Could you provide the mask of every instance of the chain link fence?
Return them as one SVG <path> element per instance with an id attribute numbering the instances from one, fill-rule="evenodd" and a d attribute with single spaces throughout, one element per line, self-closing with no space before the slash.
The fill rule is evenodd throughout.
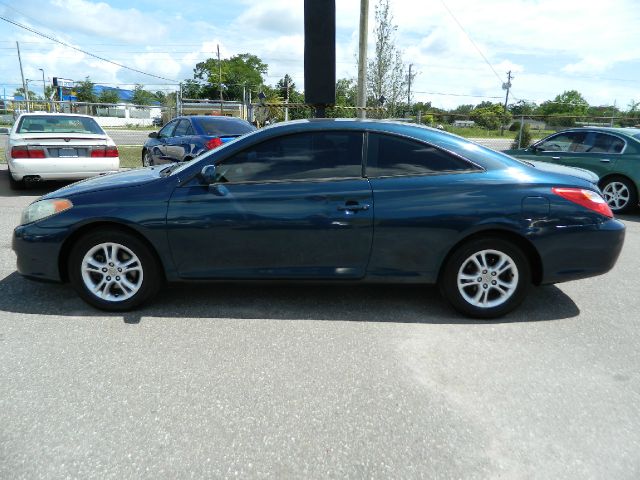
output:
<path id="1" fill-rule="evenodd" d="M 244 118 L 259 127 L 288 120 L 315 118 L 316 108 L 305 104 L 263 103 L 244 104 L 240 102 L 199 100 L 184 100 L 175 106 L 88 103 L 80 102 L 38 102 L 6 101 L 0 105 L 0 125 L 10 126 L 20 113 L 27 111 L 53 112 L 86 114 L 94 117 L 119 147 L 123 165 L 132 167 L 141 165 L 141 148 L 147 139 L 150 132 L 155 131 L 178 115 L 220 115 Z M 405 111 L 401 117 L 391 115 L 388 109 L 382 106 L 365 108 L 366 118 L 392 120 L 419 124 L 456 134 L 498 151 L 514 148 L 523 148 L 554 132 L 571 127 L 596 126 L 607 126 L 622 127 L 637 126 L 640 120 L 626 117 L 595 117 L 560 115 L 549 117 L 530 115 L 515 115 L 504 125 L 500 125 L 500 119 L 485 119 L 478 123 L 472 113 L 460 114 L 424 111 Z M 326 118 L 356 118 L 360 109 L 353 107 L 332 106 L 325 109 L 324 113 Z M 4 149 L 7 135 L 0 135 L 0 163 L 5 161 Z"/>

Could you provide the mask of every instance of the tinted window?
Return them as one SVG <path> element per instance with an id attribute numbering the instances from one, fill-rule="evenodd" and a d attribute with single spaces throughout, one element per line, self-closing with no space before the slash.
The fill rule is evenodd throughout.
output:
<path id="1" fill-rule="evenodd" d="M 594 153 L 620 153 L 623 149 L 625 144 L 623 140 L 615 136 L 602 133 L 596 133 L 592 148 L 587 152 Z"/>
<path id="2" fill-rule="evenodd" d="M 189 130 L 191 127 L 191 125 L 190 121 L 186 119 L 181 119 L 174 131 L 172 136 L 184 136 L 189 134 Z"/>
<path id="3" fill-rule="evenodd" d="M 192 120 L 197 123 L 197 124 L 204 134 L 216 136 L 227 135 L 240 135 L 255 130 L 255 127 L 246 121 L 224 117 L 222 118 L 210 117 L 212 118 L 201 118 Z"/>
<path id="4" fill-rule="evenodd" d="M 387 135 L 369 134 L 367 173 L 368 177 L 407 175 L 420 175 L 456 171 L 478 170 L 478 168 L 465 160 L 432 146 L 412 140 Z"/>
<path id="5" fill-rule="evenodd" d="M 362 133 L 352 132 L 316 132 L 312 133 L 295 134 L 269 140 L 247 149 L 217 165 L 219 182 L 237 182 L 283 180 L 361 177 Z"/>
<path id="6" fill-rule="evenodd" d="M 178 122 L 178 120 L 173 120 L 162 128 L 159 132 L 158 135 L 159 138 L 164 138 L 171 137 L 176 126 Z"/>
<path id="7" fill-rule="evenodd" d="M 18 133 L 32 133 L 36 132 L 53 133 L 83 133 L 104 135 L 104 132 L 94 119 L 86 117 L 70 116 L 41 115 L 43 116 L 29 116 L 23 117 L 16 131 Z"/>
<path id="8" fill-rule="evenodd" d="M 543 151 L 560 152 L 583 152 L 592 146 L 587 142 L 588 132 L 566 132 L 551 137 L 543 141 L 536 146 Z"/>

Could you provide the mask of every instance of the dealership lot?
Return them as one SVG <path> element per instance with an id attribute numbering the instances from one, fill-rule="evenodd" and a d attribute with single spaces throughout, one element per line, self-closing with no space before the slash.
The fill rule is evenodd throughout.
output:
<path id="1" fill-rule="evenodd" d="M 640 368 L 638 313 L 640 309 L 640 212 L 624 217 L 628 238 L 617 267 L 606 276 L 535 289 L 521 308 L 500 322 L 469 322 L 444 305 L 435 288 L 397 286 L 203 285 L 170 288 L 151 306 L 130 314 L 106 314 L 87 307 L 68 286 L 31 283 L 16 274 L 10 236 L 24 206 L 47 190 L 42 187 L 19 194 L 9 191 L 4 164 L 0 175 L 0 478 L 181 478 L 185 477 L 368 478 L 638 478 L 640 474 Z"/>

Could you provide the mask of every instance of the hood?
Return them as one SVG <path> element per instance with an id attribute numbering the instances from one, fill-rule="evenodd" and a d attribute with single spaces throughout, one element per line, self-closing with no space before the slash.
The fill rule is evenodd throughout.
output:
<path id="1" fill-rule="evenodd" d="M 160 179 L 159 173 L 165 166 L 161 167 L 152 167 L 136 169 L 113 174 L 101 175 L 77 182 L 69 185 L 50 193 L 46 194 L 41 198 L 53 198 L 68 197 L 73 195 L 111 189 L 125 187 L 130 187 L 145 184 Z"/>
<path id="2" fill-rule="evenodd" d="M 592 184 L 597 186 L 600 178 L 594 173 L 585 169 L 554 164 L 546 162 L 526 160 L 526 162 L 538 170 L 549 173 L 566 175 L 583 180 L 587 181 Z"/>

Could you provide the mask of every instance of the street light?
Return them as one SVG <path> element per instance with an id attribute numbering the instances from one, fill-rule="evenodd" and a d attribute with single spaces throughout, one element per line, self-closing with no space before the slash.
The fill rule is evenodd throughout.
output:
<path id="1" fill-rule="evenodd" d="M 43 97 L 44 101 L 48 104 L 46 96 L 46 92 L 45 75 L 44 71 L 42 68 L 38 68 L 42 73 L 43 91 Z"/>

